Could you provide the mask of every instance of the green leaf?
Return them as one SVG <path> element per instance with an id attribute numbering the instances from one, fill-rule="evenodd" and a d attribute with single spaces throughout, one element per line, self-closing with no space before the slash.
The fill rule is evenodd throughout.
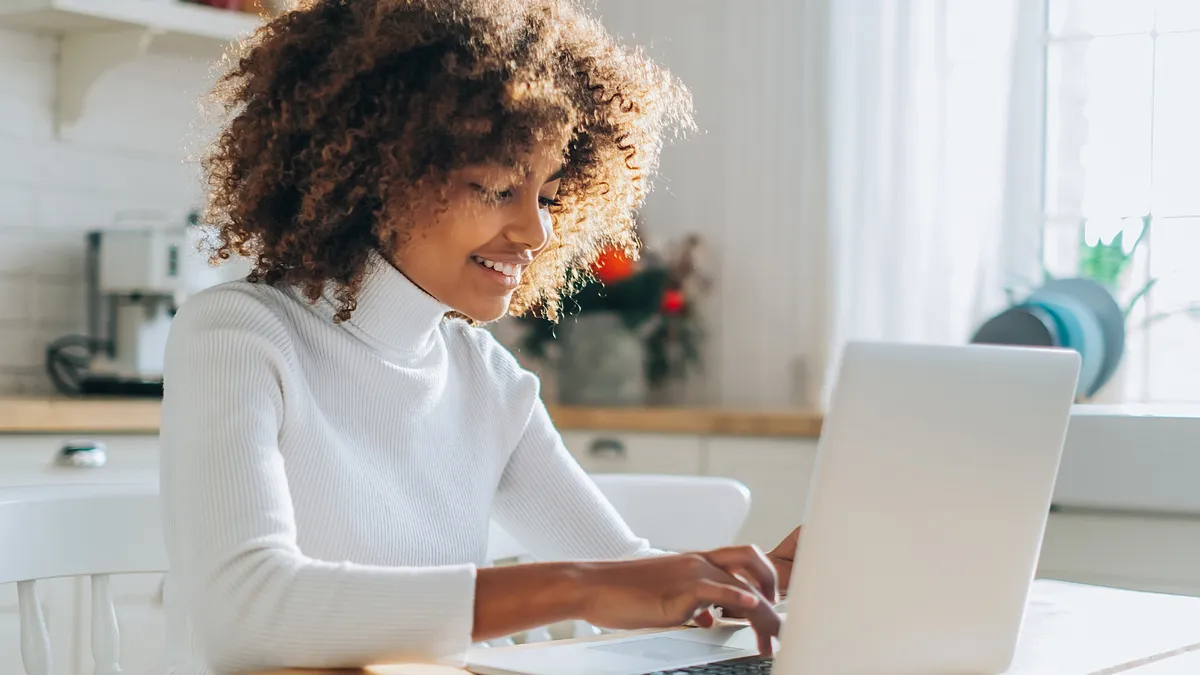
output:
<path id="1" fill-rule="evenodd" d="M 1079 268 L 1080 276 L 1093 280 L 1111 289 L 1115 287 L 1129 260 L 1123 249 L 1123 233 L 1118 233 L 1110 243 L 1099 242 L 1095 245 L 1081 244 Z"/>
<path id="2" fill-rule="evenodd" d="M 1123 310 L 1124 317 L 1128 318 L 1140 300 L 1144 298 L 1153 288 L 1159 280 L 1157 277 L 1149 280 L 1128 302 Z"/>

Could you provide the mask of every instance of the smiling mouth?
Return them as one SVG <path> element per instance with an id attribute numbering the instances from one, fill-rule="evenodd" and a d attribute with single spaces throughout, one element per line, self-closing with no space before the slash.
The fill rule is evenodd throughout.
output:
<path id="1" fill-rule="evenodd" d="M 510 283 L 514 284 L 519 281 L 523 266 L 518 264 L 507 263 L 491 261 L 480 256 L 472 256 L 472 259 L 479 265 L 503 276 Z"/>

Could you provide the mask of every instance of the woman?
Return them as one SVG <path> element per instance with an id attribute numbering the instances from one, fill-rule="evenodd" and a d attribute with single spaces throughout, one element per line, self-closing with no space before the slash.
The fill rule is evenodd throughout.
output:
<path id="1" fill-rule="evenodd" d="M 538 396 L 538 382 L 478 325 L 533 308 L 555 316 L 560 294 L 603 245 L 632 248 L 631 213 L 643 200 L 664 134 L 689 122 L 689 96 L 669 74 L 617 44 L 569 0 L 311 0 L 259 30 L 218 86 L 229 119 L 206 161 L 215 256 L 248 255 L 256 264 L 248 278 L 194 296 L 174 320 L 165 373 L 162 482 L 171 568 L 168 585 L 172 670 L 191 673 L 269 668 L 351 666 L 389 661 L 458 660 L 471 643 L 575 617 L 614 629 L 678 625 L 720 606 L 750 617 L 766 653 L 779 624 L 771 605 L 795 549 L 795 533 L 768 558 L 749 546 L 677 556 L 653 550 L 633 535 L 565 450 Z M 482 569 L 492 516 L 543 559 L 577 561 Z"/>

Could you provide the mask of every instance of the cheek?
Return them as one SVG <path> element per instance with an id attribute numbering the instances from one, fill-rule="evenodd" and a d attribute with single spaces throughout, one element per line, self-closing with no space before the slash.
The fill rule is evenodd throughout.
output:
<path id="1" fill-rule="evenodd" d="M 427 228 L 427 247 L 431 250 L 436 250 L 439 257 L 457 256 L 470 246 L 470 242 L 477 236 L 474 232 L 479 221 L 478 209 L 464 205 L 456 205 L 440 214 Z"/>
<path id="2" fill-rule="evenodd" d="M 493 208 L 469 208 L 456 213 L 445 221 L 445 225 L 442 229 L 446 236 L 445 242 L 448 247 L 456 249 L 457 253 L 469 256 L 504 234 L 505 222 L 503 209 Z"/>

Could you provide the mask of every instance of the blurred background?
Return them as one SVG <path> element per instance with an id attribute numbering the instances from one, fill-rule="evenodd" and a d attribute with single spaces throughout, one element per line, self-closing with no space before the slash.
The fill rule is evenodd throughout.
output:
<path id="1" fill-rule="evenodd" d="M 681 78 L 693 91 L 699 132 L 666 148 L 656 188 L 637 217 L 646 252 L 635 262 L 608 251 L 593 269 L 597 280 L 568 301 L 561 325 L 512 317 L 490 327 L 544 382 L 544 396 L 567 449 L 590 474 L 669 474 L 736 479 L 754 495 L 736 542 L 772 545 L 803 521 L 826 401 L 842 344 L 851 339 L 946 343 L 997 342 L 1073 348 L 1083 353 L 1079 402 L 1073 413 L 1039 564 L 1040 577 L 1200 596 L 1200 414 L 1200 137 L 1200 0 L 593 0 L 594 8 L 623 40 L 642 46 Z M 246 274 L 244 263 L 208 268 L 193 246 L 205 234 L 198 155 L 211 135 L 197 102 L 211 86 L 225 48 L 283 7 L 270 0 L 0 0 L 0 485 L 157 483 L 163 347 L 174 309 L 200 288 Z M 114 580 L 125 672 L 153 667 L 164 629 L 160 574 Z M 91 673 L 86 586 L 75 578 L 42 585 L 57 675 Z M 16 591 L 0 585 L 0 675 L 21 672 Z"/>
<path id="2" fill-rule="evenodd" d="M 608 254 L 596 270 L 600 282 L 567 304 L 572 314 L 557 328 L 532 320 L 505 320 L 493 328 L 543 380 L 552 403 L 606 406 L 720 406 L 754 409 L 819 408 L 847 338 L 966 343 L 989 318 L 1021 303 L 1048 280 L 1081 277 L 1098 282 L 1120 306 L 1124 345 L 1106 377 L 1081 398 L 1106 402 L 1200 402 L 1200 395 L 1200 215 L 1200 79 L 1200 3 L 1190 0 L 598 0 L 594 5 L 610 29 L 670 67 L 694 92 L 699 133 L 666 148 L 656 189 L 639 215 L 646 253 L 638 262 Z M 151 392 L 172 307 L 196 289 L 246 272 L 236 264 L 210 271 L 191 253 L 202 196 L 196 157 L 208 135 L 197 107 L 225 47 L 283 4 L 268 0 L 3 0 L 0 11 L 0 393 L 36 396 L 78 391 L 143 395 Z"/>

